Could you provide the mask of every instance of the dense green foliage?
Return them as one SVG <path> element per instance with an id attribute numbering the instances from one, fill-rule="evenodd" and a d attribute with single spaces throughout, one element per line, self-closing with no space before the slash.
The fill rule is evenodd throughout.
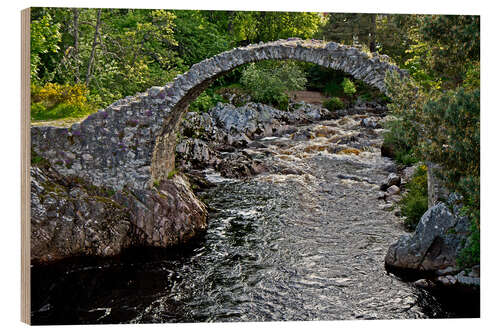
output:
<path id="1" fill-rule="evenodd" d="M 54 23 L 51 16 L 48 14 L 40 18 L 31 22 L 30 61 L 31 68 L 30 70 L 31 80 L 36 81 L 42 78 L 51 79 L 51 73 L 45 71 L 41 72 L 44 68 L 45 63 L 53 62 L 53 59 L 59 49 L 59 42 L 61 41 L 60 24 L 58 23 Z M 43 58 L 43 64 L 42 61 L 42 56 Z"/>
<path id="2" fill-rule="evenodd" d="M 466 92 L 462 87 L 435 100 L 429 101 L 424 108 L 425 127 L 428 131 L 425 137 L 429 143 L 421 146 L 422 154 L 432 161 L 438 163 L 443 167 L 440 175 L 446 187 L 452 191 L 459 193 L 462 197 L 463 213 L 469 216 L 473 224 L 470 246 L 466 248 L 463 254 L 462 264 L 474 264 L 479 262 L 479 231 L 480 209 L 480 97 L 479 90 Z"/>
<path id="3" fill-rule="evenodd" d="M 208 89 L 202 92 L 198 98 L 189 105 L 189 111 L 198 112 L 208 112 L 211 108 L 215 107 L 218 102 L 225 102 L 224 98 L 221 95 L 214 92 L 213 89 Z"/>
<path id="4" fill-rule="evenodd" d="M 234 42 L 229 34 L 225 33 L 226 26 L 218 20 L 225 12 L 207 12 L 196 10 L 179 10 L 174 12 L 176 17 L 174 21 L 175 26 L 174 33 L 174 37 L 177 44 L 175 49 L 185 65 L 190 66 L 224 51 L 233 46 Z"/>
<path id="5" fill-rule="evenodd" d="M 404 195 L 400 203 L 401 207 L 401 213 L 405 220 L 404 221 L 406 227 L 411 230 L 414 230 L 423 214 L 425 213 L 428 208 L 427 178 L 427 169 L 424 164 L 417 167 L 417 168 L 415 173 L 405 187 L 407 191 Z"/>
<path id="6" fill-rule="evenodd" d="M 480 188 L 480 138 L 479 17 L 465 16 L 448 16 L 435 15 L 418 17 L 414 26 L 410 31 L 410 37 L 413 42 L 407 51 L 412 57 L 405 61 L 412 75 L 411 79 L 400 77 L 394 73 L 386 77 L 386 84 L 392 103 L 388 105 L 393 119 L 385 124 L 389 131 L 385 136 L 385 144 L 392 146 L 397 158 L 403 163 L 417 160 L 434 162 L 443 167 L 439 175 L 444 185 L 451 191 L 461 195 L 462 213 L 467 215 L 472 221 L 471 235 L 467 246 L 462 253 L 460 261 L 462 265 L 471 265 L 479 262 Z"/>
<path id="7" fill-rule="evenodd" d="M 392 117 L 385 122 L 385 126 L 388 130 L 384 135 L 384 144 L 391 146 L 397 161 L 405 165 L 413 164 L 418 160 L 416 151 L 420 136 L 419 132 L 420 128 L 419 124 L 421 111 L 428 95 L 421 92 L 414 82 L 408 78 L 401 78 L 397 73 L 389 73 L 386 77 L 387 94 L 391 99 L 391 103 L 387 104 Z"/>
<path id="8" fill-rule="evenodd" d="M 457 259 L 457 262 L 460 267 L 471 267 L 480 263 L 480 232 L 479 228 L 476 224 L 472 224 L 470 231 L 471 234 L 466 243 L 464 248 Z"/>
<path id="9" fill-rule="evenodd" d="M 277 62 L 271 61 L 267 61 L 256 64 L 252 63 L 242 72 L 241 83 L 250 93 L 253 99 L 258 102 L 271 104 L 285 111 L 288 106 L 288 96 L 284 91 L 293 90 L 301 90 L 305 88 L 306 79 L 305 74 L 300 67 L 291 61 Z"/>
<path id="10" fill-rule="evenodd" d="M 291 37 L 297 37 L 306 39 L 313 38 L 317 33 L 324 21 L 323 16 L 319 13 L 297 12 L 258 12 L 247 11 L 243 12 L 234 12 L 232 19 L 232 31 L 237 42 L 247 44 L 263 41 L 264 42 Z"/>
<path id="11" fill-rule="evenodd" d="M 323 107 L 327 108 L 328 110 L 333 111 L 346 108 L 345 107 L 345 105 L 340 98 L 336 97 L 333 97 L 323 102 Z"/>

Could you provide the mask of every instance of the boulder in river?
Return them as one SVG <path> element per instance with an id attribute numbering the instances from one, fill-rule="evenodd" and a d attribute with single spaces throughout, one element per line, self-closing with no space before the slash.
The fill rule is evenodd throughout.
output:
<path id="1" fill-rule="evenodd" d="M 400 186 L 401 182 L 401 177 L 394 173 L 390 173 L 386 179 L 380 186 L 380 190 L 385 191 L 392 186 Z"/>
<path id="2" fill-rule="evenodd" d="M 360 123 L 361 126 L 368 128 L 376 129 L 381 128 L 381 126 L 373 117 L 369 117 L 367 118 L 363 118 Z"/>
<path id="3" fill-rule="evenodd" d="M 457 258 L 460 252 L 466 243 L 469 233 L 470 224 L 467 217 L 459 215 L 458 209 L 453 206 L 451 210 L 445 202 L 439 202 L 438 204 L 430 208 L 421 218 L 413 235 L 404 235 L 395 243 L 390 246 L 386 255 L 385 260 L 386 268 L 390 271 L 420 276 L 427 276 L 456 273 L 461 271 L 457 264 Z"/>
<path id="4" fill-rule="evenodd" d="M 384 140 L 382 144 L 380 149 L 381 151 L 381 156 L 390 158 L 394 159 L 396 156 L 396 148 L 394 144 L 385 140 Z"/>
<path id="5" fill-rule="evenodd" d="M 395 185 L 391 185 L 387 190 L 388 195 L 391 196 L 396 195 L 400 193 L 400 189 L 399 187 Z"/>

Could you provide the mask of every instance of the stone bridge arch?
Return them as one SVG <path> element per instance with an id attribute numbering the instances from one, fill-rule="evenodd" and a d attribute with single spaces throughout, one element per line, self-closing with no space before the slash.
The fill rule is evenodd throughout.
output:
<path id="1" fill-rule="evenodd" d="M 124 187 L 146 189 L 158 181 L 167 179 L 175 164 L 175 146 L 178 126 L 190 103 L 194 100 L 219 77 L 244 64 L 266 60 L 283 60 L 290 59 L 312 63 L 325 67 L 342 71 L 386 93 L 384 81 L 387 70 L 396 71 L 402 75 L 407 74 L 389 61 L 389 56 L 375 54 L 369 55 L 356 48 L 330 42 L 290 38 L 288 39 L 239 47 L 222 53 L 194 65 L 184 74 L 177 76 L 175 80 L 163 87 L 152 87 L 146 92 L 117 101 L 105 109 L 91 115 L 80 123 L 72 125 L 71 128 L 32 127 L 32 151 L 49 160 L 54 167 L 64 175 L 81 176 L 96 185 L 120 189 Z"/>
<path id="2" fill-rule="evenodd" d="M 386 88 L 384 82 L 386 71 L 393 70 L 403 73 L 398 67 L 388 62 L 389 56 L 369 55 L 354 47 L 344 46 L 334 42 L 327 42 L 315 40 L 302 40 L 294 38 L 285 40 L 255 44 L 230 50 L 203 61 L 192 66 L 190 70 L 176 78 L 172 84 L 167 85 L 165 91 L 169 116 L 157 140 L 152 159 L 151 169 L 152 173 L 152 179 L 165 179 L 169 172 L 174 169 L 175 163 L 175 149 L 175 138 L 172 137 L 189 105 L 193 101 L 217 78 L 244 64 L 266 60 L 282 60 L 289 59 L 313 63 L 328 68 L 340 70 L 386 93 Z"/>

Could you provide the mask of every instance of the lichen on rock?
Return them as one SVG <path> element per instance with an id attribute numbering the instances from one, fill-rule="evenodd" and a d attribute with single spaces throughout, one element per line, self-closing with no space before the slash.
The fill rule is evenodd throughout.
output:
<path id="1" fill-rule="evenodd" d="M 460 284 L 460 279 L 457 280 L 458 275 L 464 276 L 465 270 L 457 264 L 457 259 L 464 247 L 470 234 L 470 223 L 467 217 L 460 214 L 457 204 L 453 193 L 447 202 L 440 202 L 429 208 L 419 221 L 415 231 L 412 235 L 404 235 L 395 243 L 390 246 L 385 257 L 385 265 L 388 270 L 397 274 L 419 278 L 423 277 L 433 279 L 442 285 L 447 285 L 443 281 L 453 281 L 449 285 Z M 447 276 L 446 280 L 443 276 Z"/>
<path id="2" fill-rule="evenodd" d="M 169 247 L 185 243 L 206 229 L 206 208 L 193 194 L 185 178 L 179 174 L 174 175 L 171 180 L 161 182 L 157 188 L 149 190 L 138 189 L 132 190 L 126 189 L 115 191 L 110 188 L 95 186 L 80 178 L 61 175 L 52 168 L 42 168 L 34 166 L 31 170 L 31 260 L 33 264 L 48 263 L 61 259 L 78 256 L 118 256 L 124 249 L 139 246 Z"/>

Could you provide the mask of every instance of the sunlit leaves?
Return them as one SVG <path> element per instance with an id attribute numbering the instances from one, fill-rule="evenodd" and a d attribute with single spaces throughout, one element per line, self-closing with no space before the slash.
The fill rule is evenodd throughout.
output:
<path id="1" fill-rule="evenodd" d="M 59 23 L 54 23 L 51 16 L 48 13 L 39 20 L 33 20 L 31 23 L 31 38 L 30 45 L 31 59 L 30 57 L 31 64 L 31 68 L 30 72 L 32 81 L 38 80 L 39 68 L 41 65 L 41 55 L 51 53 L 55 53 L 60 49 L 58 44 L 61 40 L 60 25 Z"/>
<path id="2" fill-rule="evenodd" d="M 304 89 L 307 80 L 304 73 L 301 68 L 291 61 L 279 62 L 270 61 L 257 64 L 253 63 L 248 66 L 242 73 L 241 82 L 243 86 L 249 90 L 252 97 L 255 101 L 273 104 L 279 107 L 286 107 L 282 104 L 288 105 L 288 98 L 284 92 L 288 90 L 299 90 Z"/>
<path id="3" fill-rule="evenodd" d="M 297 37 L 307 39 L 314 37 L 324 22 L 323 14 L 308 12 L 249 12 L 237 12 L 234 17 L 232 27 L 234 36 L 236 41 L 250 43 L 263 41 L 263 42 L 291 37 Z"/>

